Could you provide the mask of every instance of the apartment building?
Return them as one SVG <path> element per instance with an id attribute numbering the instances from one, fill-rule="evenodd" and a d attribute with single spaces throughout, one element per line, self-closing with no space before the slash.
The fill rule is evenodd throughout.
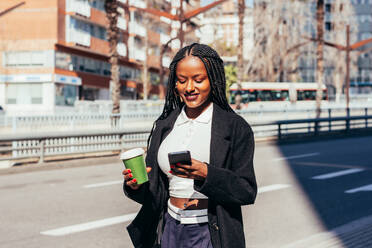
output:
<path id="1" fill-rule="evenodd" d="M 361 48 L 357 51 L 352 51 L 353 55 L 357 55 L 357 60 L 352 62 L 350 74 L 350 78 L 351 94 L 366 93 L 372 93 L 372 43 Z M 354 15 L 346 17 L 351 26 L 350 29 L 351 44 L 358 41 L 372 38 L 372 0 L 350 0 L 350 4 Z M 340 43 L 346 46 L 346 26 L 337 31 L 342 38 L 341 41 L 336 40 L 329 34 L 334 31 L 335 22 L 340 21 L 340 17 L 334 9 L 337 1 L 335 0 L 325 0 L 324 3 L 325 16 L 324 21 L 324 36 L 325 40 L 336 43 Z M 301 64 L 301 75 L 304 81 L 315 81 L 316 75 L 316 57 L 315 55 L 302 57 L 304 63 Z M 331 75 L 335 73 L 333 66 L 325 65 L 325 83 L 327 84 L 328 90 L 331 96 L 335 93 L 335 91 Z M 309 3 L 309 8 L 313 14 L 313 18 L 315 18 L 316 12 L 316 3 L 314 2 Z M 316 33 L 316 28 L 314 23 L 312 27 L 308 28 L 312 36 L 315 37 Z M 346 80 L 342 77 L 341 79 L 344 85 Z M 332 80 L 327 80 L 329 76 Z M 342 86 L 345 90 L 346 85 Z M 315 50 L 315 43 L 313 47 Z"/>
<path id="2" fill-rule="evenodd" d="M 205 13 L 200 20 L 202 26 L 198 34 L 201 43 L 213 45 L 216 49 L 216 42 L 223 42 L 228 47 L 237 48 L 238 44 L 239 30 L 238 8 L 236 0 L 228 0 L 210 11 Z M 243 60 L 249 60 L 249 52 L 253 46 L 253 20 L 252 9 L 248 4 L 245 11 L 244 26 L 243 31 L 244 35 L 243 42 Z M 223 56 L 223 60 L 228 63 L 237 63 L 237 56 Z"/>
<path id="3" fill-rule="evenodd" d="M 362 47 L 359 51 L 368 51 L 366 52 L 359 53 L 357 64 L 358 69 L 351 76 L 351 93 L 372 93 L 372 43 Z M 358 29 L 358 40 L 363 40 L 372 38 L 372 0 L 351 0 L 354 7 L 357 15 Z"/>
<path id="4" fill-rule="evenodd" d="M 110 100 L 110 79 L 109 46 L 106 29 L 108 25 L 104 8 L 104 0 L 23 0 L 25 3 L 0 16 L 0 104 L 10 114 L 20 114 L 28 112 L 51 113 L 69 109 L 77 99 L 90 100 Z M 117 22 L 121 33 L 118 47 L 120 69 L 121 99 L 139 99 L 143 93 L 143 87 L 141 78 L 143 65 L 146 59 L 149 69 L 149 76 L 151 84 L 149 95 L 153 98 L 162 98 L 164 94 L 164 82 L 159 82 L 159 74 L 160 66 L 167 67 L 170 62 L 170 56 L 165 56 L 160 65 L 160 47 L 170 39 L 173 25 L 169 20 L 151 15 L 151 25 L 145 26 L 143 15 L 136 7 L 147 8 L 147 3 L 143 0 L 120 0 L 121 6 L 118 11 L 122 14 Z M 172 1 L 151 1 L 152 7 L 171 12 L 172 8 Z M 0 0 L 0 11 L 13 7 L 19 2 L 13 0 Z M 148 37 L 148 53 L 146 55 L 144 41 Z M 177 48 L 177 44 L 171 46 Z"/>

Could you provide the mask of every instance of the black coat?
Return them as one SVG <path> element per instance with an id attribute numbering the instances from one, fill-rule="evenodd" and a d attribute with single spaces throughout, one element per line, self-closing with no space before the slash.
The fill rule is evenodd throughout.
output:
<path id="1" fill-rule="evenodd" d="M 245 243 L 242 218 L 241 206 L 254 203 L 257 192 L 257 187 L 253 165 L 254 143 L 253 133 L 248 123 L 236 113 L 225 111 L 214 103 L 211 132 L 210 163 L 205 181 L 194 180 L 194 189 L 206 195 L 209 199 L 208 212 L 209 229 L 211 236 L 213 248 L 245 248 Z M 172 129 L 180 111 L 179 109 L 172 112 L 169 117 L 164 120 L 157 121 L 146 157 L 146 165 L 153 168 L 149 175 L 149 182 L 142 185 L 139 190 L 132 190 L 124 185 L 124 192 L 128 197 L 143 205 L 135 219 L 127 228 L 135 248 L 150 248 L 159 242 L 163 226 L 162 218 L 167 208 L 167 201 L 169 197 L 168 180 L 165 174 L 161 172 L 157 160 L 157 155 L 160 144 Z"/>

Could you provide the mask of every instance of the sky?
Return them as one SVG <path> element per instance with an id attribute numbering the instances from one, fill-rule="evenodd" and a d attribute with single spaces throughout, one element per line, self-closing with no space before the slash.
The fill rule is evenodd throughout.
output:
<path id="1" fill-rule="evenodd" d="M 214 0 L 201 0 L 201 6 L 203 6 L 212 2 L 214 2 Z M 246 0 L 246 6 L 249 7 L 253 7 L 253 1 L 255 0 Z M 233 0 L 235 1 L 237 0 Z"/>

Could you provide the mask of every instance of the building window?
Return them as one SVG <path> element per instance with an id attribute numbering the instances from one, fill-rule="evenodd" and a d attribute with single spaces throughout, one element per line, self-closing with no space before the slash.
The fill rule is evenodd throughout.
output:
<path id="1" fill-rule="evenodd" d="M 108 40 L 107 39 L 106 29 L 105 28 L 98 25 L 93 24 L 85 22 L 81 20 L 71 17 L 70 20 L 70 24 L 68 28 L 74 30 L 84 33 L 89 34 L 94 37 L 104 40 Z"/>
<path id="2" fill-rule="evenodd" d="M 151 84 L 156 85 L 158 85 L 160 82 L 160 78 L 158 73 L 156 73 L 150 72 L 150 80 Z"/>
<path id="3" fill-rule="evenodd" d="M 325 24 L 325 28 L 327 31 L 331 31 L 332 29 L 332 23 L 330 22 L 326 22 Z"/>
<path id="4" fill-rule="evenodd" d="M 90 24 L 90 34 L 94 37 L 104 40 L 107 40 L 107 36 L 106 29 L 100 26 L 92 24 Z"/>
<path id="5" fill-rule="evenodd" d="M 104 0 L 94 0 L 90 1 L 90 3 L 91 7 L 102 11 L 105 11 L 104 4 Z"/>
<path id="6" fill-rule="evenodd" d="M 53 58 L 53 51 L 11 51 L 7 52 L 3 52 L 3 66 L 6 67 L 44 67 L 51 66 L 50 62 L 51 62 L 50 58 Z"/>
<path id="7" fill-rule="evenodd" d="M 55 101 L 56 105 L 63 106 L 73 106 L 76 99 L 77 99 L 78 93 L 78 87 L 73 85 L 62 84 L 60 83 L 56 83 L 55 86 Z"/>
<path id="8" fill-rule="evenodd" d="M 6 88 L 7 104 L 41 104 L 43 103 L 42 92 L 42 83 L 16 83 L 12 84 L 8 84 Z"/>
<path id="9" fill-rule="evenodd" d="M 325 11 L 329 13 L 331 12 L 331 5 L 332 4 L 328 3 L 326 4 L 325 5 Z"/>
<path id="10" fill-rule="evenodd" d="M 78 71 L 90 73 L 99 75 L 104 76 L 111 76 L 111 64 L 104 61 L 102 61 L 85 57 L 69 54 L 60 52 L 56 52 L 55 63 L 56 67 L 61 69 L 73 71 Z M 139 69 L 132 68 L 125 66 L 120 66 L 120 79 L 126 79 L 135 80 L 140 78 L 141 73 Z"/>
<path id="11" fill-rule="evenodd" d="M 66 53 L 56 52 L 55 59 L 55 63 L 56 67 L 62 69 L 66 70 L 70 70 L 72 71 L 77 69 L 73 67 L 74 63 L 74 62 L 71 55 Z"/>
<path id="12" fill-rule="evenodd" d="M 361 38 L 362 40 L 371 38 L 372 37 L 372 33 L 370 32 L 365 32 L 361 34 Z"/>
<path id="13" fill-rule="evenodd" d="M 149 49 L 149 55 L 161 56 L 160 55 L 160 49 L 158 45 L 151 45 Z"/>

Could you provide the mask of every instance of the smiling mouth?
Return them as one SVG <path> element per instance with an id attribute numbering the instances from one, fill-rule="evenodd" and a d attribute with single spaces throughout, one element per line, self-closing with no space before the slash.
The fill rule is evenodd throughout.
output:
<path id="1" fill-rule="evenodd" d="M 186 100 L 191 101 L 196 100 L 199 94 L 193 94 L 189 95 L 185 95 Z"/>

